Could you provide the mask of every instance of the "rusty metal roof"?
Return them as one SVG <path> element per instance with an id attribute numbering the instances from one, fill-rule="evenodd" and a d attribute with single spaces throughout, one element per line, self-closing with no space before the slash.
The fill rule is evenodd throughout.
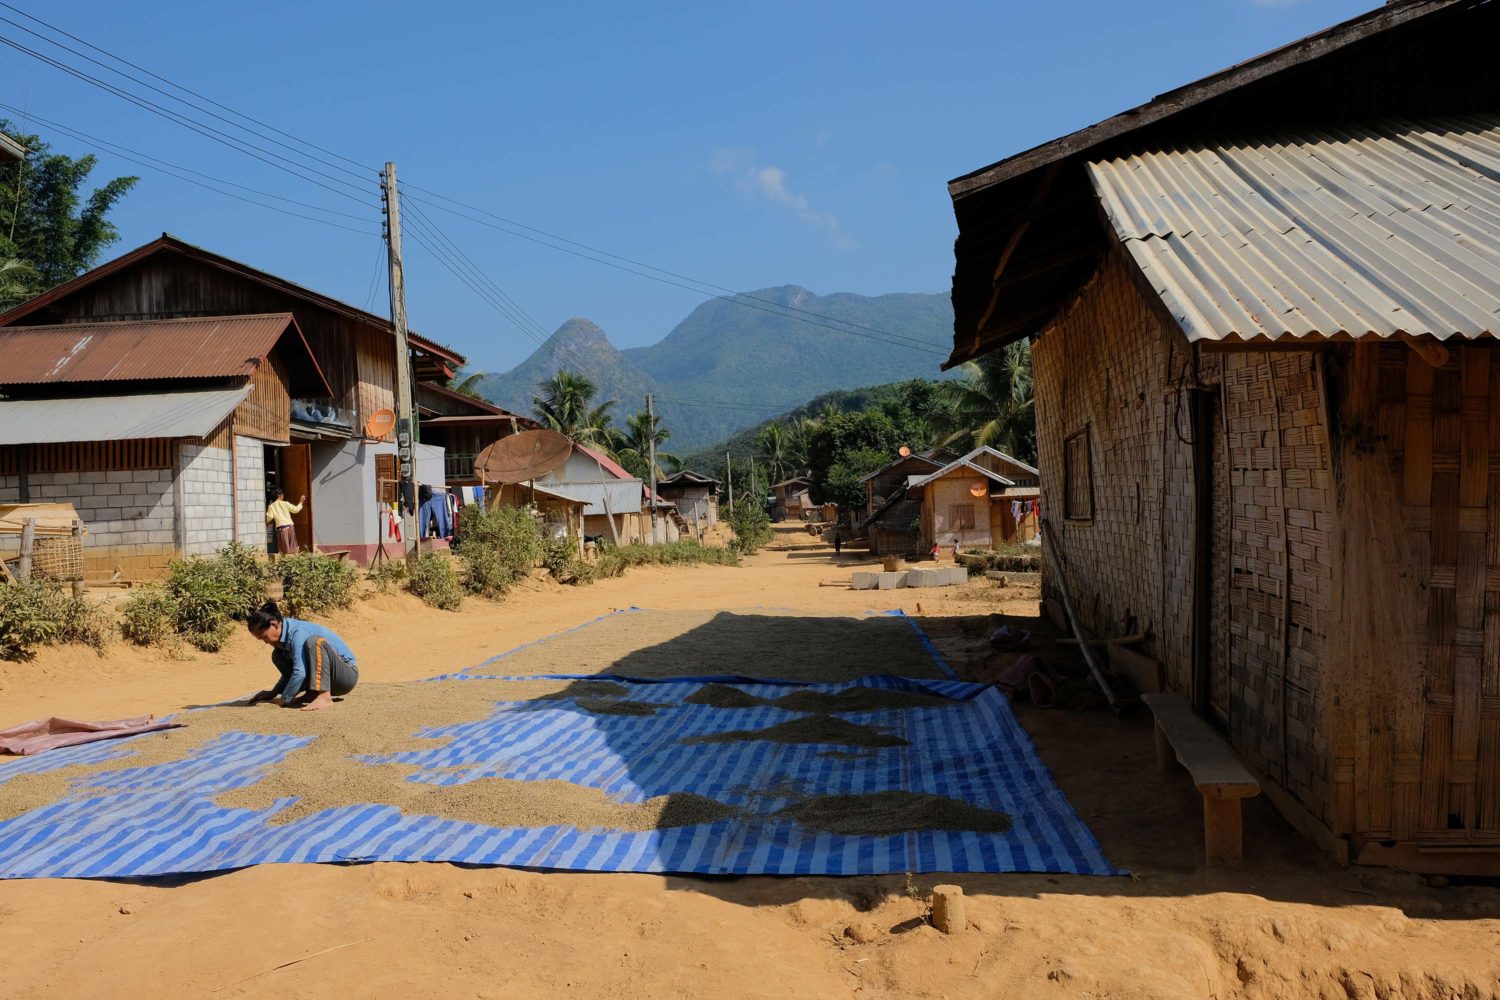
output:
<path id="1" fill-rule="evenodd" d="M 1318 129 L 1141 153 L 1089 164 L 1090 177 L 1116 235 L 1191 340 L 1418 336 L 1471 338 L 1497 334 L 1500 317 L 1500 115 L 1485 114 Z"/>
<path id="2" fill-rule="evenodd" d="M 74 382 L 104 382 L 249 377 L 284 336 L 291 338 L 314 371 L 317 366 L 290 312 L 226 317 L 89 323 L 0 328 L 0 384 L 13 385 Z"/>

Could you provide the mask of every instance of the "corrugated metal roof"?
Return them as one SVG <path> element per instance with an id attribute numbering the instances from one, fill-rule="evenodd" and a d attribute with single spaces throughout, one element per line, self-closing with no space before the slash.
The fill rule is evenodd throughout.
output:
<path id="1" fill-rule="evenodd" d="M 0 445 L 106 441 L 152 438 L 205 437 L 250 393 L 249 384 L 228 389 L 54 399 L 0 401 Z"/>
<path id="2" fill-rule="evenodd" d="M 1164 150 L 1088 164 L 1091 179 L 1115 232 L 1191 340 L 1409 335 L 1470 338 L 1496 334 L 1500 313 L 1500 115 L 1486 114 L 1294 132 L 1267 138 Z"/>
<path id="3" fill-rule="evenodd" d="M 615 515 L 637 513 L 642 509 L 643 491 L 641 481 L 636 479 L 624 479 L 605 482 L 562 482 L 542 481 L 546 488 L 563 490 L 568 497 L 587 503 L 583 514 L 589 516 L 609 514 Z M 608 511 L 604 501 L 608 496 Z"/>
<path id="4" fill-rule="evenodd" d="M 153 380 L 184 378 L 244 377 L 252 374 L 260 362 L 295 323 L 290 312 L 244 316 L 72 324 L 0 328 L 0 384 Z"/>

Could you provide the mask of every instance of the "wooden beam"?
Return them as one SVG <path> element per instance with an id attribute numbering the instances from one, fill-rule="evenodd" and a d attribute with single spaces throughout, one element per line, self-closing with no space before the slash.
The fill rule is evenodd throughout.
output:
<path id="1" fill-rule="evenodd" d="M 1408 336 L 1402 337 L 1412 352 L 1434 369 L 1441 369 L 1447 365 L 1451 356 L 1449 350 L 1441 342 L 1427 338 Z"/>

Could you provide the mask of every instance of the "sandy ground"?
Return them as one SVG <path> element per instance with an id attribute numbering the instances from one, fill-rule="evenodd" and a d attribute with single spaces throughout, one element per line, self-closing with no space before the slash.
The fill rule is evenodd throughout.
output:
<path id="1" fill-rule="evenodd" d="M 1154 773 L 1148 720 L 1033 709 L 1018 712 L 1059 781 L 1113 860 L 1135 874 L 1110 879 L 1039 875 L 717 879 L 534 872 L 439 865 L 263 866 L 218 876 L 149 882 L 23 880 L 0 883 L 0 997 L 70 997 L 103 992 L 161 997 L 736 997 L 1484 998 L 1500 996 L 1500 890 L 1481 886 L 1434 887 L 1409 874 L 1332 867 L 1258 799 L 1246 810 L 1246 865 L 1240 873 L 1201 869 L 1199 798 L 1185 778 L 1166 782 Z M 846 577 L 857 557 L 838 567 L 825 549 L 764 552 L 740 568 L 643 569 L 581 590 L 539 583 L 498 604 L 471 603 L 457 615 L 430 611 L 402 594 L 377 595 L 331 622 L 361 652 L 362 681 L 398 681 L 465 669 L 502 651 L 630 605 L 695 611 L 762 606 L 851 614 L 886 605 L 919 615 L 956 668 L 979 678 L 992 666 L 980 650 L 988 614 L 1033 614 L 1036 594 L 977 583 L 962 591 L 854 592 L 818 584 Z M 224 653 L 179 659 L 116 644 L 103 660 L 83 649 L 48 650 L 29 664 L 0 664 L 0 725 L 48 714 L 109 718 L 216 702 L 266 686 L 272 675 L 264 646 L 238 635 Z M 940 881 L 964 886 L 972 929 L 947 937 L 924 923 L 921 898 Z"/>

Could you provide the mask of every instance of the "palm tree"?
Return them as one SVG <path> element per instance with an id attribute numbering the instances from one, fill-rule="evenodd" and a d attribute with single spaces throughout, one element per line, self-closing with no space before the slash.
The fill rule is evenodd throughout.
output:
<path id="1" fill-rule="evenodd" d="M 819 422 L 815 419 L 806 416 L 796 418 L 791 424 L 786 436 L 786 451 L 788 463 L 797 468 L 805 468 L 809 463 L 810 448 L 812 434 L 819 426 Z"/>
<path id="2" fill-rule="evenodd" d="M 779 423 L 771 422 L 764 427 L 756 438 L 756 446 L 759 455 L 769 466 L 772 482 L 778 482 L 784 478 L 784 473 L 789 464 L 788 458 L 789 444 L 787 435 Z"/>
<path id="3" fill-rule="evenodd" d="M 451 391 L 467 396 L 480 399 L 484 398 L 477 389 L 478 384 L 488 373 L 480 371 L 465 373 L 461 371 L 448 381 L 446 387 Z"/>
<path id="4" fill-rule="evenodd" d="M 613 452 L 617 446 L 619 431 L 612 426 L 612 416 L 608 411 L 615 405 L 613 399 L 593 407 L 593 401 L 598 391 L 596 384 L 586 376 L 560 369 L 553 377 L 539 384 L 540 394 L 533 397 L 534 415 L 547 427 L 571 438 L 581 444 L 598 446 Z"/>
<path id="5" fill-rule="evenodd" d="M 616 457 L 628 468 L 647 473 L 641 478 L 650 478 L 650 451 L 653 439 L 657 449 L 656 454 L 657 466 L 655 471 L 658 477 L 665 475 L 662 468 L 664 462 L 678 463 L 676 457 L 661 450 L 661 446 L 671 437 L 671 430 L 661 425 L 660 417 L 653 419 L 652 415 L 642 411 L 627 418 L 625 431 L 621 434 Z"/>
<path id="6" fill-rule="evenodd" d="M 34 290 L 27 278 L 36 276 L 36 270 L 26 261 L 13 258 L 0 259 L 0 308 L 9 308 L 33 297 Z"/>
<path id="7" fill-rule="evenodd" d="M 1030 346 L 1023 341 L 983 356 L 964 366 L 965 378 L 961 381 L 943 383 L 939 391 L 940 405 L 932 417 L 941 446 L 956 445 L 965 449 L 988 445 L 998 447 L 1017 458 L 1029 462 L 1035 460 L 1035 433 Z"/>

